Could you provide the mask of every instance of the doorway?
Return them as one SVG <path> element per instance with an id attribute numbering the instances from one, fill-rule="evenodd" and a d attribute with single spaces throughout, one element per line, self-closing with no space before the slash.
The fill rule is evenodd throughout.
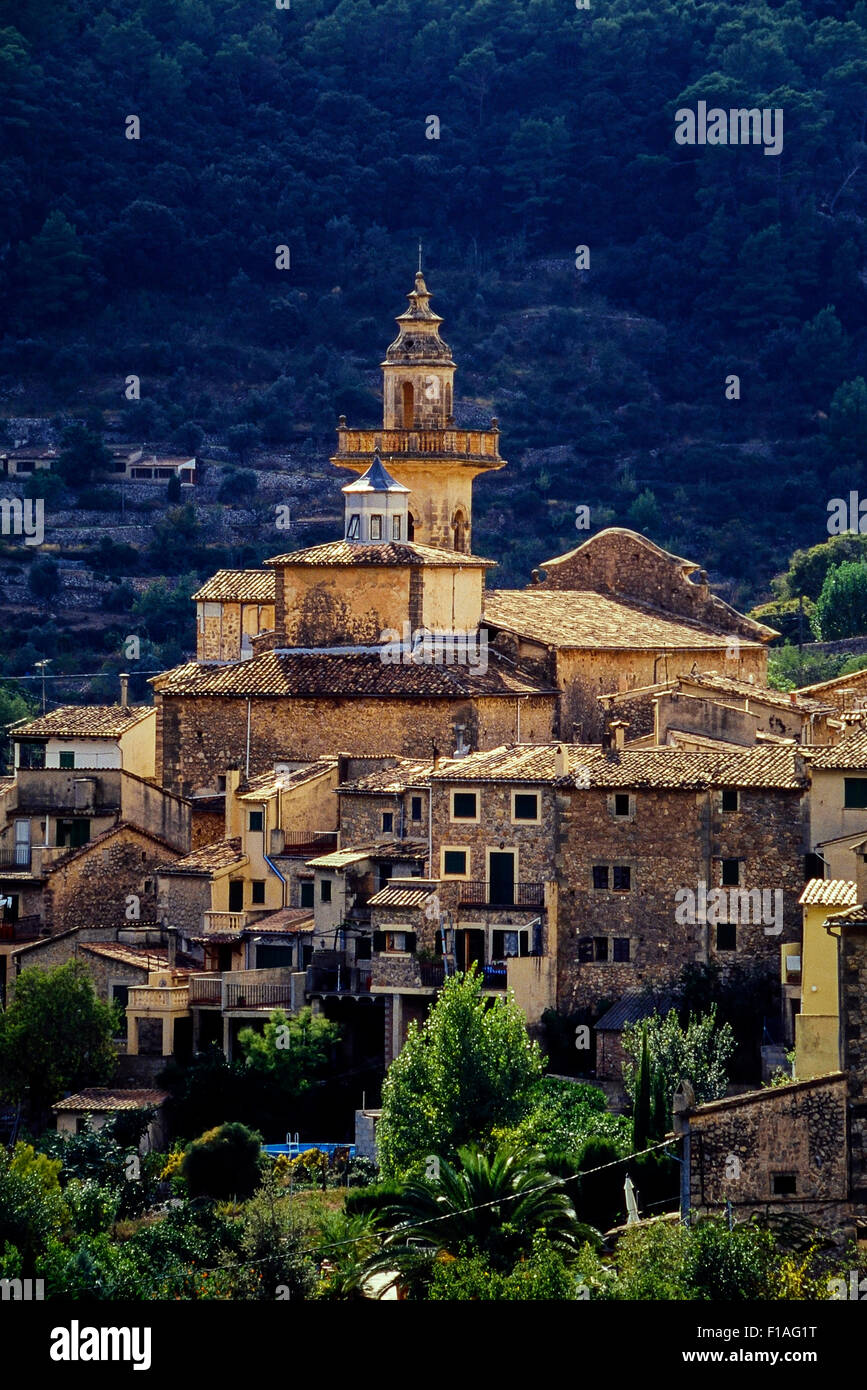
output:
<path id="1" fill-rule="evenodd" d="M 480 929 L 463 929 L 456 932 L 456 962 L 458 970 L 465 972 L 474 961 L 482 970 L 485 963 L 485 932 Z"/>
<path id="2" fill-rule="evenodd" d="M 488 900 L 491 904 L 502 906 L 514 904 L 515 873 L 515 851 L 489 851 L 489 895 Z"/>
<path id="3" fill-rule="evenodd" d="M 412 384 L 405 381 L 402 385 L 402 409 L 403 427 L 406 429 L 412 429 L 414 422 L 414 390 Z"/>

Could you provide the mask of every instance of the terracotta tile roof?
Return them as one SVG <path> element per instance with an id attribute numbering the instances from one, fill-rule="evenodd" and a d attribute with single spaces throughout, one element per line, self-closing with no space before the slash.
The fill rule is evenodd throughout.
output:
<path id="1" fill-rule="evenodd" d="M 726 634 L 713 632 L 678 616 L 667 615 L 633 600 L 615 599 L 589 590 L 486 590 L 484 594 L 484 619 L 496 627 L 558 648 L 627 649 L 724 649 L 731 639 Z M 762 642 L 739 638 L 743 648 L 762 649 Z"/>
<path id="2" fill-rule="evenodd" d="M 14 739 L 37 737 L 93 737 L 106 738 L 117 737 L 147 716 L 154 713 L 153 707 L 133 706 L 67 705 L 59 708 L 15 729 L 11 734 Z"/>
<path id="3" fill-rule="evenodd" d="M 340 869 L 365 860 L 382 861 L 418 859 L 427 858 L 427 842 L 422 839 L 406 838 L 375 842 L 359 846 L 348 846 L 325 855 L 306 860 L 308 868 L 333 869 Z"/>
<path id="4" fill-rule="evenodd" d="M 79 947 L 82 951 L 148 971 L 168 968 L 168 954 L 166 948 L 152 947 L 138 947 L 116 942 L 80 942 Z"/>
<path id="5" fill-rule="evenodd" d="M 799 905 L 808 905 L 819 904 L 828 906 L 852 907 L 858 902 L 856 883 L 851 881 L 831 879 L 810 879 L 799 898 Z"/>
<path id="6" fill-rule="evenodd" d="M 90 1088 L 66 1097 L 52 1105 L 53 1111 L 128 1111 L 153 1108 L 160 1106 L 169 1099 L 169 1092 L 155 1089 L 126 1089 Z"/>
<path id="7" fill-rule="evenodd" d="M 700 790 L 709 787 L 742 787 L 802 789 L 807 780 L 795 772 L 795 760 L 800 750 L 792 747 L 765 747 L 723 752 L 691 751 L 665 747 L 601 751 L 600 746 L 564 744 L 567 772 L 558 774 L 555 763 L 556 743 L 540 745 L 512 745 L 468 755 L 431 775 L 432 782 L 476 782 L 495 781 L 541 783 L 602 788 L 663 788 Z"/>
<path id="8" fill-rule="evenodd" d="M 276 578 L 273 571 L 252 569 L 246 570 L 220 569 L 191 596 L 193 600 L 212 602 L 239 602 L 274 603 L 276 595 Z"/>
<path id="9" fill-rule="evenodd" d="M 294 934 L 312 931 L 315 922 L 311 909 L 286 907 L 271 913 L 247 925 L 243 935 L 272 934 Z"/>
<path id="10" fill-rule="evenodd" d="M 808 713 L 830 710 L 835 708 L 826 701 L 805 697 L 798 691 L 786 692 L 735 678 L 710 670 L 695 675 L 683 674 L 677 684 L 688 684 L 712 691 L 757 701 L 763 704 L 789 710 L 794 709 Z"/>
<path id="11" fill-rule="evenodd" d="M 404 881 L 397 881 L 373 895 L 369 900 L 368 907 L 391 907 L 396 908 L 425 907 L 436 891 L 435 886 L 414 887 L 404 886 Z"/>
<path id="12" fill-rule="evenodd" d="M 397 764 L 371 773 L 353 782 L 341 784 L 337 789 L 338 795 L 345 793 L 376 794 L 400 794 L 409 786 L 427 786 L 429 775 L 433 769 L 432 759 L 422 760 L 400 759 Z M 443 760 L 450 765 L 453 760 Z"/>
<path id="13" fill-rule="evenodd" d="M 249 779 L 243 790 L 238 792 L 238 799 L 253 801 L 275 795 L 279 792 L 315 779 L 334 769 L 337 764 L 337 758 L 322 758 L 290 771 L 278 772 L 272 769 Z"/>
<path id="14" fill-rule="evenodd" d="M 490 652 L 488 670 L 483 674 L 469 665 L 385 664 L 378 651 L 282 651 L 271 651 L 245 661 L 224 665 L 190 662 L 151 679 L 155 690 L 164 695 L 221 696 L 236 698 L 256 696 L 359 698 L 367 697 L 463 699 L 470 695 L 513 696 L 520 694 L 557 694 L 547 686 L 515 673 L 511 667 Z"/>
<path id="15" fill-rule="evenodd" d="M 344 567 L 351 566 L 419 566 L 493 568 L 497 562 L 466 554 L 410 542 L 393 542 L 366 544 L 337 540 L 271 558 L 265 561 L 266 566 L 281 567 L 304 565 Z"/>
<path id="16" fill-rule="evenodd" d="M 829 915 L 833 917 L 834 926 L 838 925 L 842 928 L 846 926 L 867 926 L 867 904 L 856 904 L 840 912 L 835 912 Z"/>
<path id="17" fill-rule="evenodd" d="M 813 768 L 823 770 L 867 770 L 867 732 L 859 730 L 833 745 L 824 745 L 811 750 L 810 764 Z"/>
<path id="18" fill-rule="evenodd" d="M 172 863 L 160 866 L 156 871 L 161 874 L 185 873 L 209 874 L 248 862 L 248 858 L 242 851 L 240 837 L 234 837 L 198 849 Z"/>
<path id="19" fill-rule="evenodd" d="M 819 696 L 826 694 L 842 692 L 848 689 L 858 690 L 867 683 L 867 669 L 863 669 L 845 676 L 838 676 L 825 681 L 812 684 L 799 689 L 798 695 Z"/>

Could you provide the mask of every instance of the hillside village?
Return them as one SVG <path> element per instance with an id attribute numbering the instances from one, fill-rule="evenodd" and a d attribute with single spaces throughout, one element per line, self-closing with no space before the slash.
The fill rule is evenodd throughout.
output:
<path id="1" fill-rule="evenodd" d="M 22 970 L 81 961 L 100 996 L 126 1008 L 117 1087 L 61 1101 L 58 1116 L 159 1102 L 162 1070 L 216 1044 L 231 1061 L 241 1030 L 308 1007 L 340 1026 L 340 1065 L 367 1079 L 354 1101 L 356 1149 L 374 1157 L 378 1080 L 454 974 L 476 969 L 492 999 L 514 995 L 532 1036 L 542 1038 L 554 1014 L 588 1035 L 572 1063 L 624 1112 L 622 1029 L 648 1015 L 690 966 L 753 972 L 776 1002 L 744 1044 L 755 1064 L 725 1098 L 699 1105 L 685 1083 L 668 1124 L 682 1145 L 681 1212 L 788 1212 L 856 1235 L 867 1218 L 867 1060 L 860 1042 L 867 1029 L 867 671 L 786 694 L 767 686 L 767 649 L 776 634 L 715 596 L 700 563 L 669 554 L 635 531 L 606 528 L 561 556 L 541 556 L 524 589 L 498 589 L 492 562 L 473 551 L 473 479 L 506 469 L 496 418 L 485 428 L 456 428 L 453 412 L 455 364 L 420 270 L 383 363 L 383 425 L 360 429 L 341 416 L 332 463 L 342 471 L 342 534 L 270 557 L 261 569 L 221 569 L 192 595 L 190 621 L 197 657 L 150 678 L 153 704 L 132 703 L 125 673 L 116 704 L 58 706 L 11 728 L 15 766 L 0 785 L 0 990 L 8 1008 Z"/>

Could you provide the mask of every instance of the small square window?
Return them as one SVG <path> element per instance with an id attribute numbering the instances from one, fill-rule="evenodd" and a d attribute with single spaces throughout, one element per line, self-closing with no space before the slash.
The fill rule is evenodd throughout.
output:
<path id="1" fill-rule="evenodd" d="M 314 885 L 312 881 L 301 881 L 299 884 L 299 906 L 309 908 L 314 907 Z"/>
<path id="2" fill-rule="evenodd" d="M 737 812 L 739 808 L 739 793 L 737 788 L 724 788 L 721 794 L 721 810 L 724 812 Z"/>
<path id="3" fill-rule="evenodd" d="M 595 865 L 592 870 L 593 880 L 593 886 L 595 890 L 607 890 L 609 886 L 609 870 L 607 865 Z"/>
<path id="4" fill-rule="evenodd" d="M 739 861 L 736 859 L 724 859 L 721 861 L 722 869 L 722 884 L 725 886 L 734 886 L 738 885 L 740 880 L 739 867 Z"/>
<path id="5" fill-rule="evenodd" d="M 395 541 L 400 541 L 401 537 L 401 520 L 400 516 L 396 515 L 392 519 L 392 539 Z"/>
<path id="6" fill-rule="evenodd" d="M 539 808 L 539 799 L 537 793 L 516 793 L 514 797 L 514 817 L 516 821 L 522 820 L 534 822 L 538 820 Z"/>
<path id="7" fill-rule="evenodd" d="M 419 796 L 413 796 L 411 799 L 411 821 L 420 821 L 422 818 L 422 798 Z"/>
<path id="8" fill-rule="evenodd" d="M 631 890 L 631 868 L 628 866 L 616 865 L 613 868 L 613 890 L 616 892 L 627 892 Z"/>
<path id="9" fill-rule="evenodd" d="M 589 937 L 581 937 L 578 941 L 578 959 L 579 963 L 585 963 L 592 962 L 593 958 L 593 939 Z"/>
<path id="10" fill-rule="evenodd" d="M 264 825 L 264 813 L 261 811 L 250 811 L 248 827 L 251 832 L 262 832 Z"/>
<path id="11" fill-rule="evenodd" d="M 867 778 L 858 778 L 846 777 L 844 781 L 844 808 L 867 809 Z"/>
<path id="12" fill-rule="evenodd" d="M 226 792 L 226 775 L 218 775 L 216 778 L 216 784 L 218 792 Z"/>
<path id="13" fill-rule="evenodd" d="M 608 962 L 608 937 L 596 937 L 593 939 L 594 955 L 595 962 Z"/>
<path id="14" fill-rule="evenodd" d="M 332 883 L 330 879 L 322 879 L 320 883 L 320 901 L 323 903 L 330 903 L 332 900 Z"/>
<path id="15" fill-rule="evenodd" d="M 630 798 L 628 793 L 617 793 L 614 797 L 614 816 L 626 818 L 630 813 Z"/>
<path id="16" fill-rule="evenodd" d="M 251 882 L 251 904 L 265 904 L 265 880 L 256 880 Z"/>
<path id="17" fill-rule="evenodd" d="M 382 540 L 382 519 L 381 515 L 375 514 L 370 515 L 370 540 Z"/>
<path id="18" fill-rule="evenodd" d="M 467 852 L 463 850 L 443 850 L 443 872 L 447 875 L 465 875 L 467 871 Z"/>
<path id="19" fill-rule="evenodd" d="M 631 944 L 629 938 L 614 938 L 613 945 L 613 960 L 616 962 L 630 962 L 630 948 Z"/>
<path id="20" fill-rule="evenodd" d="M 74 751 L 61 751 L 59 754 L 59 769 L 72 770 L 75 766 L 75 756 Z"/>
<path id="21" fill-rule="evenodd" d="M 719 951 L 735 951 L 737 948 L 737 929 L 735 924 L 731 923 L 718 923 L 716 930 L 716 949 Z"/>
<path id="22" fill-rule="evenodd" d="M 475 820 L 477 816 L 477 794 L 473 792 L 454 792 L 453 797 L 452 818 L 456 820 L 463 819 Z"/>
<path id="23" fill-rule="evenodd" d="M 774 1195 L 795 1195 L 797 1191 L 796 1173 L 776 1173 L 772 1175 L 772 1191 Z"/>
<path id="24" fill-rule="evenodd" d="M 382 812 L 382 832 L 392 832 L 394 819 L 393 812 Z"/>

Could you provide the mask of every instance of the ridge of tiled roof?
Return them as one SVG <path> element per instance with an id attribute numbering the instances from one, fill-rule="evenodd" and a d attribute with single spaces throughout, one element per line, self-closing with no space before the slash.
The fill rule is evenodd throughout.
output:
<path id="1" fill-rule="evenodd" d="M 341 784 L 337 789 L 338 795 L 346 793 L 399 794 L 408 786 L 427 785 L 430 773 L 434 770 L 431 757 L 423 760 L 411 759 L 401 759 L 397 765 L 370 773 L 354 781 Z M 460 761 L 448 759 L 445 762 Z"/>
<path id="2" fill-rule="evenodd" d="M 156 1089 L 88 1088 L 66 1097 L 51 1106 L 54 1111 L 85 1110 L 104 1111 L 147 1109 L 161 1105 L 170 1098 L 168 1092 Z"/>
<path id="3" fill-rule="evenodd" d="M 667 747 L 603 750 L 597 745 L 561 744 L 566 760 L 566 772 L 556 771 L 556 743 L 540 745 L 505 745 L 497 749 L 470 754 L 431 775 L 431 782 L 473 782 L 500 781 L 557 784 L 563 786 L 610 788 L 676 788 L 700 790 L 710 787 L 747 787 L 801 790 L 806 784 L 806 776 L 796 772 L 797 748 L 774 746 L 722 752 L 690 751 Z"/>
<path id="4" fill-rule="evenodd" d="M 174 874 L 194 873 L 209 874 L 239 864 L 248 863 L 248 856 L 241 851 L 241 837 L 233 837 L 204 846 L 169 864 L 159 866 L 156 872 L 163 874 Z"/>
<path id="5" fill-rule="evenodd" d="M 14 739 L 34 737 L 99 737 L 106 738 L 118 736 L 155 711 L 153 706 L 89 705 L 67 705 L 40 716 L 26 724 L 18 727 L 11 733 Z"/>
<path id="6" fill-rule="evenodd" d="M 703 649 L 719 651 L 731 642 L 731 635 L 701 625 L 687 618 L 659 610 L 633 599 L 617 598 L 590 590 L 491 590 L 483 591 L 483 620 L 498 628 L 560 648 L 629 649 Z M 742 648 L 763 649 L 762 641 L 739 638 Z"/>
<path id="7" fill-rule="evenodd" d="M 237 793 L 240 800 L 253 800 L 260 796 L 267 796 L 306 782 L 322 775 L 336 767 L 338 759 L 324 757 L 311 761 L 308 765 L 285 772 L 277 772 L 273 768 L 250 778 Z"/>
<path id="8" fill-rule="evenodd" d="M 498 562 L 472 555 L 410 542 L 357 543 L 344 540 L 336 540 L 270 558 L 264 562 L 268 566 L 281 568 L 297 565 L 330 566 L 342 567 L 353 566 L 423 566 L 493 568 Z"/>
<path id="9" fill-rule="evenodd" d="M 820 770 L 867 769 L 867 731 L 861 730 L 832 745 L 822 745 L 811 749 L 810 763 L 812 768 Z"/>
<path id="10" fill-rule="evenodd" d="M 228 665 L 188 662 L 151 679 L 152 686 L 161 695 L 270 696 L 328 697 L 344 699 L 369 697 L 462 699 L 470 695 L 511 696 L 519 694 L 557 695 L 551 687 L 516 673 L 511 666 L 489 651 L 488 669 L 483 673 L 470 665 L 404 664 L 383 662 L 379 651 L 339 652 L 282 649 Z"/>
<path id="11" fill-rule="evenodd" d="M 235 601 L 244 602 L 274 603 L 276 595 L 276 577 L 273 571 L 265 569 L 220 569 L 191 596 L 194 601 L 228 602 Z"/>
<path id="12" fill-rule="evenodd" d="M 812 905 L 839 906 L 849 907 L 854 906 L 858 900 L 856 882 L 847 880 L 814 878 L 808 881 L 798 901 L 800 905 Z"/>

